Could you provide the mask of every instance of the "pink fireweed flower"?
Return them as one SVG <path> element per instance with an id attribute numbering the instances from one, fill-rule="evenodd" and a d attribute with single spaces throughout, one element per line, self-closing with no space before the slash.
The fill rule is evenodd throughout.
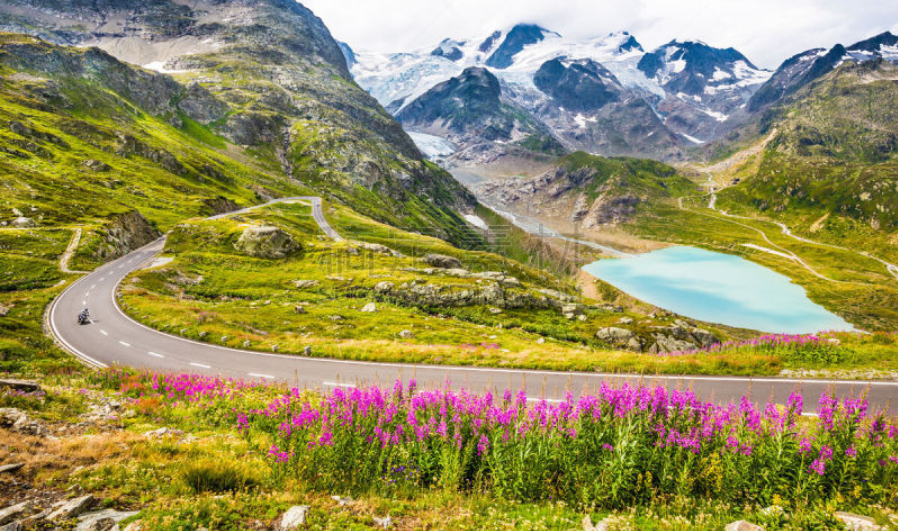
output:
<path id="1" fill-rule="evenodd" d="M 808 469 L 808 473 L 816 473 L 821 476 L 823 476 L 825 472 L 826 466 L 825 461 L 820 459 L 815 459 L 809 467 Z"/>
<path id="2" fill-rule="evenodd" d="M 483 456 L 487 451 L 489 447 L 489 441 L 486 435 L 481 435 L 477 447 L 478 452 L 478 456 Z"/>

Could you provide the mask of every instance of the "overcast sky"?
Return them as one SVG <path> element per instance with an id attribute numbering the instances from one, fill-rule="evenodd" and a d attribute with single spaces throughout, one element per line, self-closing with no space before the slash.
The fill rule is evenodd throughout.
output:
<path id="1" fill-rule="evenodd" d="M 675 39 L 699 39 L 718 47 L 735 47 L 760 67 L 774 68 L 791 55 L 814 47 L 829 47 L 836 43 L 849 44 L 889 30 L 898 34 L 898 0 L 353 0 L 302 0 L 304 4 L 322 18 L 336 38 L 358 49 L 387 52 L 406 51 L 437 43 L 444 37 L 466 38 L 509 27 L 518 22 L 536 23 L 569 37 L 584 38 L 621 30 L 631 31 L 647 50 Z"/>

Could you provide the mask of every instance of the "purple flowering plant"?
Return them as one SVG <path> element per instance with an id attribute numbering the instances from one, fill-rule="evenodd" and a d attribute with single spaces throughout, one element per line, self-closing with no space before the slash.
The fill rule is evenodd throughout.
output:
<path id="1" fill-rule="evenodd" d="M 898 426 L 892 418 L 870 412 L 864 397 L 839 398 L 824 394 L 819 400 L 816 417 L 803 416 L 805 399 L 795 391 L 784 405 L 769 404 L 759 408 L 748 396 L 735 403 L 716 404 L 702 400 L 691 391 L 643 386 L 601 387 L 578 397 L 569 392 L 562 401 L 533 400 L 522 391 L 476 393 L 447 385 L 419 390 L 414 380 L 387 387 L 341 388 L 325 393 L 194 375 L 172 374 L 119 377 L 121 393 L 136 400 L 146 396 L 161 397 L 168 407 L 189 408 L 205 418 L 234 427 L 267 454 L 276 476 L 297 478 L 316 488 L 329 491 L 398 493 L 434 489 L 489 492 L 502 497 L 525 500 L 562 500 L 575 505 L 617 508 L 678 495 L 767 504 L 776 499 L 824 500 L 839 497 L 869 503 L 893 503 L 898 467 Z"/>

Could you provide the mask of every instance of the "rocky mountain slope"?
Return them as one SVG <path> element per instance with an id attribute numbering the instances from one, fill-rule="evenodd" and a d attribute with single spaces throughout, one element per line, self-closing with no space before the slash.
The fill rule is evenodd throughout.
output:
<path id="1" fill-rule="evenodd" d="M 771 73 L 758 69 L 736 50 L 714 48 L 699 42 L 672 42 L 647 54 L 633 35 L 623 32 L 581 41 L 567 38 L 538 26 L 522 24 L 507 30 L 467 40 L 446 39 L 437 46 L 407 53 L 387 54 L 356 52 L 352 73 L 357 82 L 394 113 L 400 112 L 431 88 L 471 67 L 487 68 L 498 78 L 504 97 L 543 122 L 569 150 L 581 149 L 606 154 L 642 155 L 657 158 L 678 158 L 684 149 L 718 137 L 745 119 L 741 107 Z"/>
<path id="2" fill-rule="evenodd" d="M 694 189 L 694 185 L 672 167 L 660 162 L 627 158 L 607 158 L 589 155 L 583 152 L 577 152 L 560 159 L 556 167 L 539 176 L 531 178 L 514 178 L 482 184 L 476 191 L 489 204 L 542 219 L 559 220 L 572 224 L 583 230 L 592 230 L 624 223 L 639 211 L 641 206 L 651 201 L 680 196 Z"/>
<path id="3" fill-rule="evenodd" d="M 435 86 L 399 112 L 396 117 L 405 127 L 451 140 L 454 144 L 465 146 L 469 158 L 475 158 L 483 152 L 489 153 L 491 142 L 501 143 L 506 151 L 531 151 L 551 155 L 564 154 L 564 148 L 551 132 L 538 119 L 503 96 L 498 79 L 485 68 L 472 67 L 464 70 L 461 74 Z"/>
<path id="4" fill-rule="evenodd" d="M 320 20 L 293 0 L 235 0 L 184 2 L 157 0 L 146 2 L 120 2 L 17 0 L 0 5 L 0 29 L 36 35 L 60 45 L 95 46 L 125 62 L 145 67 L 120 67 L 123 77 L 107 78 L 104 73 L 53 70 L 49 64 L 10 63 L 14 70 L 54 83 L 63 76 L 106 85 L 142 111 L 182 131 L 195 125 L 218 142 L 219 157 L 256 158 L 274 175 L 295 187 L 306 187 L 394 225 L 425 229 L 448 237 L 462 220 L 454 212 L 473 207 L 476 201 L 445 172 L 423 161 L 423 157 L 396 121 L 350 79 L 345 53 Z M 99 57 L 101 51 L 86 49 L 85 57 Z M 148 69 L 163 73 L 151 76 Z"/>
<path id="5" fill-rule="evenodd" d="M 831 72 L 846 61 L 862 63 L 879 58 L 898 63 L 898 36 L 887 32 L 846 47 L 838 43 L 830 49 L 820 48 L 809 50 L 789 58 L 781 65 L 764 85 L 759 88 L 749 101 L 748 110 L 753 113 L 766 109 L 817 79 Z"/>

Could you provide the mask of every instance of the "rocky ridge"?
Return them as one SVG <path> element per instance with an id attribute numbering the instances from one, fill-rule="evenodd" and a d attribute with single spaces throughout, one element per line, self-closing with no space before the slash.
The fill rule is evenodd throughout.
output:
<path id="1" fill-rule="evenodd" d="M 8 53 L 1 56 L 10 66 L 53 79 L 63 75 L 99 80 L 146 111 L 179 126 L 183 116 L 204 125 L 236 145 L 272 148 L 288 178 L 297 179 L 337 200 L 353 204 L 378 219 L 400 225 L 407 222 L 405 204 L 414 203 L 418 223 L 433 226 L 437 233 L 449 237 L 457 224 L 441 222 L 457 210 L 473 206 L 475 200 L 445 172 L 422 162 L 422 155 L 394 119 L 351 81 L 344 52 L 321 21 L 302 5 L 288 0 L 194 2 L 189 5 L 169 0 L 154 0 L 138 4 L 94 3 L 69 0 L 48 5 L 38 0 L 18 0 L 0 5 L 0 29 L 36 35 L 56 44 L 89 48 L 51 48 L 35 42 L 7 43 Z M 137 156 L 152 158 L 174 174 L 183 171 L 176 158 L 142 148 L 138 139 L 124 138 L 123 149 Z M 135 69 L 108 56 L 145 67 Z"/>

